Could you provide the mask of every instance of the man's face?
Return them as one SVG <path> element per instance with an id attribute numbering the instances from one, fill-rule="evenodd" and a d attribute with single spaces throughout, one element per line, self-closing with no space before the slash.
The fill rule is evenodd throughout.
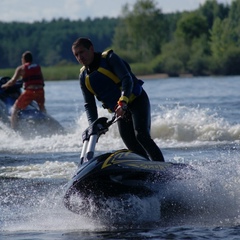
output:
<path id="1" fill-rule="evenodd" d="M 72 50 L 73 54 L 79 63 L 85 66 L 89 66 L 92 62 L 94 58 L 94 50 L 92 45 L 89 49 L 88 49 L 82 46 L 78 46 L 80 47 L 72 48 Z"/>

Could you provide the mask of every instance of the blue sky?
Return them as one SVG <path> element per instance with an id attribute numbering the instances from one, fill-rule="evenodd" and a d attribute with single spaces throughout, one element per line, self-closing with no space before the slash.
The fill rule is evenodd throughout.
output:
<path id="1" fill-rule="evenodd" d="M 63 18 L 65 19 L 76 20 L 80 19 L 84 20 L 88 17 L 92 18 L 105 16 L 110 17 L 116 17 L 120 15 L 123 6 L 127 3 L 132 7 L 137 0 L 0 0 L 0 8 L 1 12 L 0 17 L 0 21 L 9 22 L 13 21 L 28 22 L 40 21 L 44 20 L 49 21 L 53 19 Z M 161 9 L 163 13 L 173 12 L 187 10 L 193 10 L 199 7 L 199 5 L 204 3 L 206 0 L 155 0 L 157 7 Z M 232 0 L 218 0 L 218 2 L 231 4 Z"/>

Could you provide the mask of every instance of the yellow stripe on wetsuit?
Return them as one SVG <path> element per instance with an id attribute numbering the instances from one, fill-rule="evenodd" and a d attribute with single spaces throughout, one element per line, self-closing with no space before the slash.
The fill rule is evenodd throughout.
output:
<path id="1" fill-rule="evenodd" d="M 108 70 L 101 67 L 100 67 L 96 70 L 99 72 L 107 76 L 111 79 L 117 84 L 120 83 L 120 79 L 114 74 Z"/>
<path id="2" fill-rule="evenodd" d="M 112 80 L 117 84 L 119 84 L 121 82 L 119 78 L 114 74 L 108 70 L 101 67 L 100 67 L 96 70 L 99 72 L 108 77 Z M 85 82 L 86 86 L 90 92 L 96 96 L 97 95 L 94 91 L 90 83 L 90 79 L 88 74 L 85 79 Z M 131 102 L 137 97 L 132 93 L 129 98 L 129 102 Z M 121 85 L 120 88 L 121 89 L 122 89 Z"/>
<path id="3" fill-rule="evenodd" d="M 112 80 L 113 80 L 114 83 L 119 84 L 121 82 L 119 78 L 114 74 L 108 70 L 101 67 L 100 67 L 96 70 L 99 72 L 108 77 Z M 90 78 L 88 74 L 85 79 L 85 82 L 86 86 L 91 93 L 95 95 L 96 95 L 96 94 L 93 89 L 90 83 Z M 121 87 L 120 88 L 121 90 Z"/>

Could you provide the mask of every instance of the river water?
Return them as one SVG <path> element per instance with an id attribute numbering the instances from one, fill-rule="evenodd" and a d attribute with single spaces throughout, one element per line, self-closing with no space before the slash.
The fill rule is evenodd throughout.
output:
<path id="1" fill-rule="evenodd" d="M 62 200 L 66 184 L 76 171 L 82 145 L 81 135 L 87 126 L 87 122 L 83 107 L 82 97 L 78 81 L 56 81 L 46 82 L 46 106 L 48 113 L 61 123 L 66 130 L 66 134 L 62 134 L 45 137 L 37 136 L 30 139 L 22 137 L 0 123 L 0 239 L 27 239 L 31 240 L 44 239 L 82 239 L 211 239 L 240 239 L 240 132 L 240 77 L 200 77 L 196 78 L 174 78 L 145 80 L 144 86 L 150 97 L 152 109 L 152 136 L 164 154 L 166 161 L 188 163 L 201 174 L 200 178 L 177 182 L 168 187 L 168 195 L 180 202 L 183 209 L 175 212 L 170 210 L 168 217 L 163 218 L 160 212 L 161 203 L 157 195 L 147 199 L 133 199 L 128 211 L 122 213 L 123 220 L 114 225 L 100 218 L 96 219 L 72 213 L 64 207 Z M 96 147 L 96 154 L 124 148 L 115 124 L 108 131 L 99 141 Z M 101 108 L 99 103 L 99 116 L 111 118 L 110 114 Z M 108 212 L 112 208 L 108 206 Z"/>

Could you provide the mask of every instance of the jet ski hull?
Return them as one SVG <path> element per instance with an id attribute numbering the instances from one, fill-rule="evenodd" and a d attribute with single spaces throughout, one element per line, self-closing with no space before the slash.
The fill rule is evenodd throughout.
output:
<path id="1" fill-rule="evenodd" d="M 124 149 L 111 153 L 107 153 L 94 158 L 81 166 L 68 184 L 67 190 L 64 197 L 64 203 L 67 208 L 75 213 L 79 210 L 74 209 L 76 198 L 76 196 L 83 199 L 94 198 L 94 199 L 105 198 L 118 198 L 124 195 L 129 194 L 137 196 L 141 198 L 151 196 L 159 191 L 159 186 L 163 185 L 169 182 L 181 179 L 186 178 L 188 173 L 192 170 L 189 165 L 177 163 L 151 161 L 140 156 L 130 151 Z"/>

